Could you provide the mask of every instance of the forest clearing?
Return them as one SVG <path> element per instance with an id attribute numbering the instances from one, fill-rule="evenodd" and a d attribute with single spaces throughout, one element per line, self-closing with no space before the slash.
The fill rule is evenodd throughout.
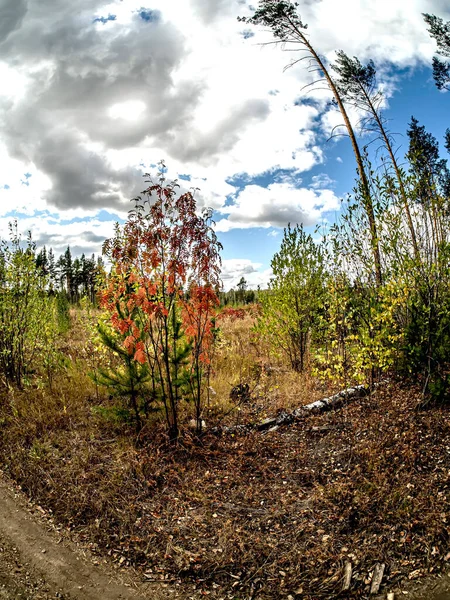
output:
<path id="1" fill-rule="evenodd" d="M 262 188 L 257 167 L 253 178 L 237 169 L 224 179 L 226 193 L 209 193 L 213 210 L 185 172 L 170 180 L 165 161 L 150 165 L 156 172 L 144 174 L 145 185 L 124 217 L 121 183 L 133 180 L 131 169 L 109 188 L 119 215 L 108 237 L 97 234 L 111 217 L 102 203 L 90 240 L 102 244 L 102 255 L 86 257 L 81 245 L 55 256 L 50 235 L 41 235 L 41 245 L 21 233 L 20 212 L 7 213 L 10 235 L 0 237 L 0 587 L 0 599 L 161 598 L 236 600 L 289 600 L 378 599 L 449 600 L 450 590 L 450 172 L 436 137 L 413 115 L 406 129 L 407 150 L 402 157 L 385 115 L 391 92 L 385 84 L 386 71 L 337 49 L 327 58 L 316 49 L 293 1 L 262 0 L 237 19 L 242 46 L 257 26 L 270 30 L 273 44 L 300 52 L 288 67 L 307 59 L 305 87 L 324 86 L 328 95 L 303 104 L 313 129 L 332 109 L 340 124 L 327 124 L 331 140 L 342 126 L 357 164 L 355 188 L 336 206 L 332 180 L 324 173 L 312 176 L 309 188 L 301 187 L 300 168 L 265 168 L 275 179 Z M 264 230 L 265 240 L 281 235 L 263 284 L 250 286 L 244 276 L 226 288 L 222 241 L 232 228 Z M 437 47 L 432 63 L 434 81 L 440 93 L 450 92 L 450 21 L 425 12 L 419 18 Z M 159 11 L 139 8 L 118 36 L 142 35 L 143 27 L 166 27 Z M 112 27 L 117 15 L 89 17 L 89 40 Z M 269 114 L 267 104 L 251 101 L 239 114 L 243 122 Z M 99 203 L 108 197 L 105 166 L 98 184 L 85 187 Z M 303 124 L 296 132 L 306 136 L 305 146 L 319 164 L 324 158 Z M 302 190 L 304 205 L 275 204 L 274 189 L 292 198 Z M 140 132 L 132 114 L 129 133 L 114 140 L 118 148 Z M 61 169 L 72 191 L 79 188 L 67 158 Z M 66 221 L 74 227 L 91 219 L 82 212 Z M 90 153 L 98 152 L 99 145 L 80 135 Z M 95 135 L 114 133 L 105 120 Z M 240 272 L 252 274 L 252 263 L 243 261 Z M 450 153 L 450 130 L 443 135 L 445 150 Z M 93 122 L 88 109 L 80 118 L 85 125 Z M 58 218 L 47 210 L 44 217 L 53 225 Z M 122 65 L 127 74 L 146 70 Z M 264 91 L 274 103 L 279 90 Z M 218 127 L 221 138 L 228 127 L 226 119 Z M 200 145 L 207 155 L 208 131 Z M 20 183 L 27 187 L 32 174 L 26 173 Z M 171 89 L 161 106 L 176 97 Z M 301 104 L 297 90 L 291 109 Z M 241 218 L 250 197 L 251 212 Z M 115 91 L 123 101 L 124 83 Z M 298 149 L 286 153 L 295 161 Z"/>
<path id="2" fill-rule="evenodd" d="M 2 434 L 0 443 L 3 469 L 65 532 L 102 561 L 105 556 L 122 570 L 132 568 L 145 581 L 175 589 L 182 597 L 255 598 L 341 598 L 345 566 L 352 565 L 351 587 L 343 597 L 367 597 L 375 564 L 385 564 L 381 590 L 402 590 L 405 583 L 448 570 L 450 435 L 447 407 L 417 412 L 421 390 L 392 381 L 379 386 L 371 395 L 349 401 L 336 410 L 300 418 L 273 431 L 208 432 L 209 428 L 254 423 L 330 395 L 336 390 L 290 370 L 280 361 L 269 363 L 262 347 L 252 340 L 253 309 L 250 305 L 234 316 L 223 318 L 223 349 L 219 351 L 217 370 L 209 385 L 215 391 L 204 413 L 206 428 L 199 441 L 189 425 L 190 413 L 181 414 L 182 442 L 173 446 L 159 420 L 143 426 L 138 444 L 133 426 L 106 414 L 115 402 L 109 395 L 99 391 L 86 373 L 92 369 L 87 324 L 96 320 L 97 311 L 71 310 L 72 325 L 62 348 L 72 362 L 53 381 L 53 390 L 32 383 L 3 397 L 1 408 Z M 231 400 L 229 391 L 243 380 L 251 387 L 248 397 Z"/>

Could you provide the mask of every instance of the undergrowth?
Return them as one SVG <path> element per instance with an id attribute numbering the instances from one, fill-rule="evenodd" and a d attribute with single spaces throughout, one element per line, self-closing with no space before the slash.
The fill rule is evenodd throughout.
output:
<path id="1" fill-rule="evenodd" d="M 86 355 L 86 314 L 72 313 L 74 328 L 64 342 L 64 351 L 71 361 L 54 379 L 52 391 L 38 381 L 21 391 L 11 389 L 2 391 L 0 452 L 3 469 L 34 499 L 95 552 L 109 555 L 115 563 L 140 569 L 148 581 L 163 581 L 175 587 L 188 585 L 217 598 L 271 598 L 286 597 L 320 599 L 340 597 L 344 565 L 351 561 L 353 568 L 352 588 L 348 597 L 367 598 L 371 572 L 378 561 L 386 564 L 384 583 L 391 590 L 405 577 L 414 578 L 443 569 L 449 562 L 448 544 L 450 467 L 450 428 L 445 407 L 419 412 L 415 409 L 421 392 L 392 383 L 377 390 L 371 397 L 352 402 L 335 412 L 296 421 L 292 426 L 264 434 L 255 432 L 244 435 L 204 435 L 199 443 L 189 431 L 188 413 L 185 417 L 183 443 L 171 446 L 156 414 L 136 438 L 133 427 L 119 419 L 106 418 L 97 407 L 110 408 L 116 403 L 87 376 L 93 358 Z M 291 373 L 281 361 L 272 357 L 253 331 L 253 316 L 234 319 L 224 318 L 210 385 L 212 392 L 205 416 L 207 426 L 260 419 L 281 409 L 299 406 L 332 393 L 309 377 Z M 244 398 L 229 397 L 233 388 L 248 383 L 249 394 Z"/>

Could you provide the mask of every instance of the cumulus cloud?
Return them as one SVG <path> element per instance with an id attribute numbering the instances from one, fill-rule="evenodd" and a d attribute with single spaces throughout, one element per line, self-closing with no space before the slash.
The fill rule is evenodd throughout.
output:
<path id="1" fill-rule="evenodd" d="M 192 3 L 194 11 L 199 15 L 203 22 L 207 24 L 214 20 L 218 15 L 225 12 L 229 10 L 230 6 L 229 0 L 193 0 Z"/>
<path id="2" fill-rule="evenodd" d="M 339 206 L 339 200 L 331 190 L 327 189 L 296 188 L 284 183 L 274 183 L 265 188 L 257 185 L 248 185 L 237 195 L 234 204 L 224 208 L 220 211 L 228 217 L 217 221 L 217 230 L 226 232 L 232 229 L 245 229 L 253 227 L 286 227 L 288 223 L 301 224 L 308 226 L 315 223 L 328 211 L 337 210 Z"/>
<path id="3" fill-rule="evenodd" d="M 42 2 L 33 1 L 21 27 L 0 46 L 0 54 L 8 52 L 8 57 L 26 57 L 38 65 L 37 70 L 29 73 L 28 93 L 12 107 L 0 121 L 0 127 L 10 155 L 26 164 L 33 164 L 50 178 L 51 185 L 46 196 L 48 203 L 60 209 L 74 207 L 96 208 L 107 207 L 118 208 L 128 195 L 132 195 L 139 180 L 136 168 L 112 169 L 105 155 L 106 149 L 131 147 L 141 144 L 147 137 L 160 147 L 172 128 L 189 121 L 190 107 L 196 102 L 201 91 L 201 85 L 190 81 L 176 89 L 171 74 L 179 65 L 185 50 L 183 34 L 170 23 L 164 25 L 149 23 L 136 16 L 129 26 L 117 27 L 117 30 L 95 27 L 92 21 L 93 3 L 78 6 L 71 14 L 60 2 L 54 13 L 49 12 L 43 34 L 36 36 L 36 29 L 43 24 Z M 138 120 L 113 118 L 108 110 L 113 104 L 140 99 L 145 109 Z M 99 145 L 96 151 L 85 147 L 92 142 Z M 55 50 L 49 56 L 49 47 Z M 27 53 L 32 51 L 32 59 Z"/>
<path id="4" fill-rule="evenodd" d="M 233 110 L 224 118 L 218 121 L 210 131 L 190 136 L 186 139 L 184 144 L 180 144 L 175 132 L 168 136 L 168 146 L 170 155 L 183 162 L 194 162 L 198 161 L 206 165 L 212 160 L 216 163 L 218 154 L 225 154 L 233 149 L 242 136 L 243 131 L 252 126 L 255 122 L 264 121 L 269 114 L 270 110 L 268 100 L 248 100 Z"/>
<path id="5" fill-rule="evenodd" d="M 379 63 L 389 62 L 402 66 L 415 66 L 418 62 L 429 61 L 432 48 L 423 22 L 422 12 L 435 12 L 441 15 L 445 9 L 441 0 L 392 0 L 388 2 L 380 2 L 375 5 L 364 0 L 347 0 L 345 10 L 333 0 L 322 0 L 318 2 L 309 2 L 301 5 L 302 18 L 308 24 L 312 44 L 320 45 L 321 52 L 329 58 L 333 57 L 335 50 L 341 48 L 349 54 L 358 56 L 363 60 L 370 58 Z"/>
<path id="6" fill-rule="evenodd" d="M 114 232 L 114 221 L 103 221 L 93 217 L 90 221 L 83 220 L 67 222 L 43 212 L 38 212 L 20 218 L 18 225 L 21 236 L 25 238 L 28 231 L 32 231 L 32 237 L 38 248 L 45 246 L 53 249 L 56 255 L 62 254 L 69 244 L 75 254 L 85 253 L 87 255 L 94 253 L 99 254 L 102 244 L 106 238 L 112 237 Z M 9 240 L 9 224 L 13 218 L 8 216 L 2 216 L 0 220 L 0 238 Z"/>
<path id="7" fill-rule="evenodd" d="M 0 7 L 0 42 L 6 40 L 9 35 L 21 25 L 23 19 L 27 12 L 27 4 L 26 0 L 17 0 L 14 2 L 8 2 L 8 0 L 2 0 Z"/>
<path id="8" fill-rule="evenodd" d="M 262 264 L 254 262 L 248 259 L 238 258 L 234 259 L 227 259 L 222 262 L 222 276 L 223 286 L 226 291 L 232 288 L 235 288 L 242 277 L 244 277 L 251 289 L 256 289 L 259 285 L 263 288 L 266 287 L 272 274 L 271 269 L 265 269 L 261 270 Z"/>
<path id="9" fill-rule="evenodd" d="M 335 185 L 335 181 L 330 178 L 327 173 L 321 173 L 317 175 L 314 175 L 311 179 L 310 187 L 314 189 L 318 189 L 331 188 Z"/>
<path id="10" fill-rule="evenodd" d="M 56 209 L 62 217 L 88 215 L 95 224 L 98 211 L 104 207 L 122 216 L 129 207 L 128 200 L 142 188 L 140 163 L 165 159 L 175 172 L 192 174 L 189 184 L 200 188 L 198 204 L 214 206 L 219 212 L 218 231 L 254 227 L 284 227 L 288 221 L 311 224 L 339 205 L 328 180 L 315 179 L 310 190 L 300 183 L 302 173 L 323 162 L 322 138 L 341 120 L 338 114 L 327 109 L 328 94 L 320 90 L 307 95 L 302 89 L 312 78 L 301 66 L 282 72 L 291 55 L 271 45 L 262 47 L 258 43 L 272 40 L 269 33 L 237 23 L 236 15 L 251 15 L 250 3 L 238 0 L 154 0 L 147 6 L 140 0 L 80 0 L 71 3 L 64 0 L 0 0 L 0 116 L 1 160 L 0 215 L 15 207 L 32 215 L 35 210 Z M 349 54 L 403 67 L 430 62 L 434 49 L 420 15 L 424 10 L 446 16 L 443 0 L 390 0 L 388 11 L 384 2 L 374 4 L 364 0 L 349 0 L 345 11 L 333 0 L 301 3 L 302 17 L 308 24 L 312 43 L 331 61 L 338 47 Z M 286 170 L 296 172 L 297 181 L 281 177 L 266 188 L 252 184 L 254 176 Z M 90 247 L 106 230 L 104 225 L 84 224 L 79 247 Z M 47 230 L 72 240 L 70 228 L 60 221 L 58 232 L 46 220 L 41 227 L 35 223 L 43 240 Z M 249 184 L 237 193 L 232 177 L 248 174 Z M 34 174 L 28 187 L 19 183 L 25 172 Z"/>

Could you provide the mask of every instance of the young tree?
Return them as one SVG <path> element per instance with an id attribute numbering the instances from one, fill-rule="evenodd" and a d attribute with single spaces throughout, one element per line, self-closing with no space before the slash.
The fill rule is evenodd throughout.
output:
<path id="1" fill-rule="evenodd" d="M 442 18 L 424 12 L 423 16 L 425 21 L 429 27 L 428 31 L 430 35 L 437 43 L 437 50 L 438 54 L 446 58 L 450 58 L 450 21 L 445 23 Z M 445 89 L 450 91 L 450 61 L 444 61 L 435 56 L 432 63 L 433 69 L 433 74 L 437 88 L 441 90 Z"/>
<path id="2" fill-rule="evenodd" d="M 116 331 L 126 335 L 123 346 L 136 362 L 148 365 L 165 413 L 170 439 L 175 440 L 179 434 L 179 404 L 184 398 L 193 400 L 196 407 L 197 431 L 201 430 L 201 410 L 205 389 L 204 378 L 210 358 L 209 351 L 213 338 L 213 317 L 218 301 L 220 262 L 219 251 L 221 247 L 211 226 L 211 211 L 207 210 L 201 215 L 197 215 L 195 199 L 191 193 L 176 194 L 177 182 L 167 183 L 161 170 L 158 182 L 150 185 L 135 201 L 135 206 L 123 228 L 117 225 L 115 236 L 104 243 L 104 252 L 112 264 L 112 270 L 100 295 L 101 306 L 109 312 L 111 324 Z"/>
<path id="3" fill-rule="evenodd" d="M 286 45 L 296 45 L 305 52 L 304 56 L 292 62 L 290 67 L 308 57 L 315 67 L 313 71 L 318 71 L 325 79 L 341 114 L 350 139 L 357 164 L 360 182 L 362 201 L 368 217 L 376 281 L 378 286 L 382 283 L 381 259 L 373 201 L 362 155 L 351 123 L 339 91 L 325 63 L 313 46 L 305 32 L 308 26 L 302 22 L 297 13 L 298 3 L 287 0 L 259 0 L 258 7 L 252 17 L 238 19 L 244 22 L 255 25 L 263 25 L 270 28 L 275 38 Z"/>
<path id="4" fill-rule="evenodd" d="M 151 405 L 155 399 L 151 394 L 149 385 L 150 381 L 150 370 L 148 364 L 137 361 L 124 345 L 127 334 L 116 330 L 101 320 L 97 328 L 101 343 L 119 358 L 119 365 L 112 368 L 99 368 L 91 376 L 96 383 L 109 388 L 114 395 L 128 400 L 136 426 L 136 432 L 138 435 L 142 427 L 142 411 L 147 416 Z"/>
<path id="5" fill-rule="evenodd" d="M 301 373 L 306 365 L 308 346 L 312 330 L 316 324 L 322 301 L 326 274 L 322 251 L 309 234 L 305 233 L 302 226 L 298 225 L 293 228 L 289 225 L 284 231 L 284 235 L 279 252 L 275 254 L 271 262 L 273 277 L 269 284 L 269 290 L 262 298 L 263 313 L 258 327 L 271 338 L 275 345 L 283 350 L 288 357 L 292 368 Z"/>
<path id="6" fill-rule="evenodd" d="M 7 381 L 21 387 L 26 373 L 30 368 L 36 356 L 36 352 L 43 339 L 47 319 L 51 318 L 48 298 L 45 292 L 47 281 L 40 267 L 36 266 L 35 246 L 29 235 L 24 249 L 15 224 L 10 224 L 10 241 L 1 240 L 0 251 L 0 371 Z"/>

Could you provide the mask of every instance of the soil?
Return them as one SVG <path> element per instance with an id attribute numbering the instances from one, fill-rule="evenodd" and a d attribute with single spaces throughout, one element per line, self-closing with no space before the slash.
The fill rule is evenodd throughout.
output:
<path id="1" fill-rule="evenodd" d="M 53 600 L 57 598 L 61 600 L 125 600 L 150 598 L 157 600 L 170 597 L 174 597 L 173 593 L 152 589 L 142 584 L 136 589 L 136 580 L 129 575 L 129 583 L 120 580 L 103 565 L 95 565 L 92 558 L 83 553 L 71 543 L 58 536 L 58 532 L 51 529 L 48 523 L 32 512 L 28 504 L 20 492 L 14 489 L 12 483 L 5 481 L 0 472 L 0 600 Z M 403 597 L 406 591 L 409 600 L 450 600 L 450 576 L 430 578 L 415 585 L 405 585 L 397 591 L 396 598 Z"/>
<path id="2" fill-rule="evenodd" d="M 48 600 L 58 598 L 65 600 L 128 600 L 149 597 L 144 590 L 138 593 L 131 583 L 120 581 L 117 575 L 109 572 L 103 565 L 95 566 L 88 556 L 69 542 L 63 539 L 54 531 L 28 509 L 27 504 L 20 493 L 0 474 L 0 600 Z M 152 598 L 158 600 L 166 597 L 152 592 Z"/>
<path id="3" fill-rule="evenodd" d="M 114 452 L 110 438 L 83 436 L 81 429 L 54 432 L 38 446 L 24 450 L 22 433 L 15 444 L 8 442 L 6 425 L 1 443 L 7 471 L 41 507 L 26 501 L 24 493 L 0 472 L 0 599 L 49 600 L 53 598 L 99 600 L 222 597 L 236 600 L 290 598 L 327 599 L 344 597 L 340 579 L 343 566 L 349 559 L 353 565 L 352 598 L 366 598 L 370 573 L 375 562 L 387 564 L 380 600 L 390 593 L 415 600 L 450 600 L 449 506 L 450 474 L 450 427 L 447 410 L 416 412 L 410 391 L 393 388 L 378 391 L 376 397 L 352 402 L 337 411 L 310 417 L 271 432 L 206 439 L 204 445 L 161 451 L 156 447 L 133 449 L 125 446 Z M 86 457 L 79 466 L 81 451 L 87 448 Z"/>
<path id="4" fill-rule="evenodd" d="M 129 575 L 128 583 L 118 580 L 118 576 L 103 565 L 94 565 L 92 557 L 88 556 L 68 540 L 63 540 L 49 524 L 32 511 L 21 493 L 0 473 L 0 600 L 53 600 L 57 598 L 61 600 L 125 600 L 150 598 L 157 600 L 170 597 L 174 597 L 173 593 L 148 588 L 143 583 L 137 591 L 136 579 Z M 450 600 L 450 576 L 430 578 L 415 585 L 405 585 L 397 591 L 396 598 L 402 597 L 407 591 L 409 600 Z"/>

